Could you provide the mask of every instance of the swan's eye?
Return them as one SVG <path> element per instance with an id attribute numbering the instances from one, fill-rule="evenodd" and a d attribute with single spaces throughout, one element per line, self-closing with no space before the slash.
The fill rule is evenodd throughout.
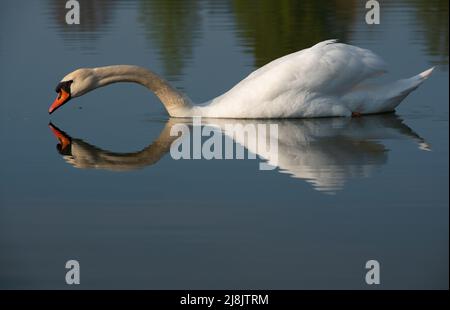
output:
<path id="1" fill-rule="evenodd" d="M 65 81 L 58 83 L 58 84 L 55 89 L 56 92 L 59 93 L 60 93 L 61 89 L 62 89 L 68 93 L 70 93 L 70 86 L 73 82 L 73 80 L 67 80 L 69 81 Z"/>

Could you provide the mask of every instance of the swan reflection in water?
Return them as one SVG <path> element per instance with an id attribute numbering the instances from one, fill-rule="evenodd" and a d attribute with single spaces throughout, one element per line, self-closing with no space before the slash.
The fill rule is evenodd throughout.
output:
<path id="1" fill-rule="evenodd" d="M 306 181 L 312 185 L 315 190 L 332 193 L 342 189 L 348 179 L 369 177 L 375 168 L 382 166 L 387 163 L 389 150 L 383 142 L 394 139 L 410 139 L 416 143 L 419 149 L 429 151 L 430 147 L 423 139 L 410 128 L 396 114 L 384 114 L 357 118 L 334 118 L 312 119 L 282 120 L 249 120 L 217 119 L 202 119 L 202 125 L 215 127 L 223 135 L 233 139 L 235 143 L 243 145 L 248 151 L 257 155 L 269 164 L 277 167 L 278 171 Z M 177 124 L 185 124 L 192 127 L 192 119 L 169 119 L 166 123 L 158 138 L 141 151 L 129 153 L 118 153 L 102 149 L 77 138 L 73 138 L 50 123 L 50 128 L 59 141 L 58 150 L 66 162 L 78 168 L 89 169 L 102 169 L 116 171 L 125 171 L 137 169 L 157 163 L 170 149 L 172 142 L 176 140 L 179 136 L 171 136 L 170 132 L 172 127 Z M 249 124 L 278 124 L 278 151 L 276 155 L 268 151 L 261 155 L 255 147 L 257 137 L 253 134 L 228 136 L 224 126 L 241 124 L 240 129 Z"/>

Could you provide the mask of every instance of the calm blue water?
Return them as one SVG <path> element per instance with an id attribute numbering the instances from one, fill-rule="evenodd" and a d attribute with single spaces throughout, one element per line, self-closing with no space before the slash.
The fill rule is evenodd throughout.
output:
<path id="1" fill-rule="evenodd" d="M 81 25 L 66 26 L 64 1 L 3 1 L 0 13 L 0 149 L 0 289 L 74 289 L 65 284 L 65 261 L 76 258 L 81 264 L 81 284 L 76 288 L 171 289 L 375 289 L 365 284 L 365 262 L 373 258 L 381 263 L 381 285 L 382 289 L 448 289 L 448 157 L 449 92 L 448 55 L 448 1 L 399 1 L 382 4 L 381 25 L 365 25 L 363 1 L 169 1 L 81 1 Z M 54 88 L 63 76 L 76 68 L 118 64 L 135 64 L 155 70 L 197 102 L 203 102 L 229 89 L 254 69 L 278 57 L 331 38 L 374 50 L 388 62 L 392 79 L 412 76 L 432 66 L 438 66 L 432 77 L 404 101 L 395 114 L 349 119 L 270 121 L 279 125 L 279 166 L 273 171 L 260 171 L 257 166 L 265 160 L 173 160 L 166 148 L 154 146 L 171 144 L 164 130 L 174 125 L 155 96 L 136 84 L 113 84 L 72 101 L 49 117 L 47 110 L 55 96 Z M 55 147 L 58 143 L 48 126 L 49 121 L 72 140 L 71 152 L 61 156 Z"/>

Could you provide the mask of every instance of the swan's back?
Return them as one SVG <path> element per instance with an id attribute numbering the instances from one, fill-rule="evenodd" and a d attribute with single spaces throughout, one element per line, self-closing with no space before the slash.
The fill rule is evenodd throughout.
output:
<path id="1" fill-rule="evenodd" d="M 324 92 L 343 91 L 352 87 L 362 81 L 366 79 L 386 72 L 386 64 L 381 58 L 369 50 L 341 43 L 336 43 L 336 40 L 328 40 L 319 43 L 310 48 L 293 53 L 277 59 L 258 69 L 245 78 L 242 82 L 236 85 L 236 87 L 245 82 L 249 81 L 253 81 L 257 83 L 266 76 L 293 83 L 300 89 L 317 90 Z"/>

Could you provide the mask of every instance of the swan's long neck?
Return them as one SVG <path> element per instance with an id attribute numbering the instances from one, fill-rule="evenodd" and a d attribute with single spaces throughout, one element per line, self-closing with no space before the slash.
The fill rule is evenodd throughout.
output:
<path id="1" fill-rule="evenodd" d="M 95 88 L 118 82 L 133 82 L 138 83 L 146 87 L 150 90 L 160 99 L 170 116 L 177 116 L 184 113 L 182 112 L 191 107 L 191 103 L 188 97 L 177 90 L 161 77 L 147 69 L 141 67 L 129 65 L 113 65 L 115 66 L 110 66 L 95 68 L 93 69 L 96 76 L 97 84 Z"/>

